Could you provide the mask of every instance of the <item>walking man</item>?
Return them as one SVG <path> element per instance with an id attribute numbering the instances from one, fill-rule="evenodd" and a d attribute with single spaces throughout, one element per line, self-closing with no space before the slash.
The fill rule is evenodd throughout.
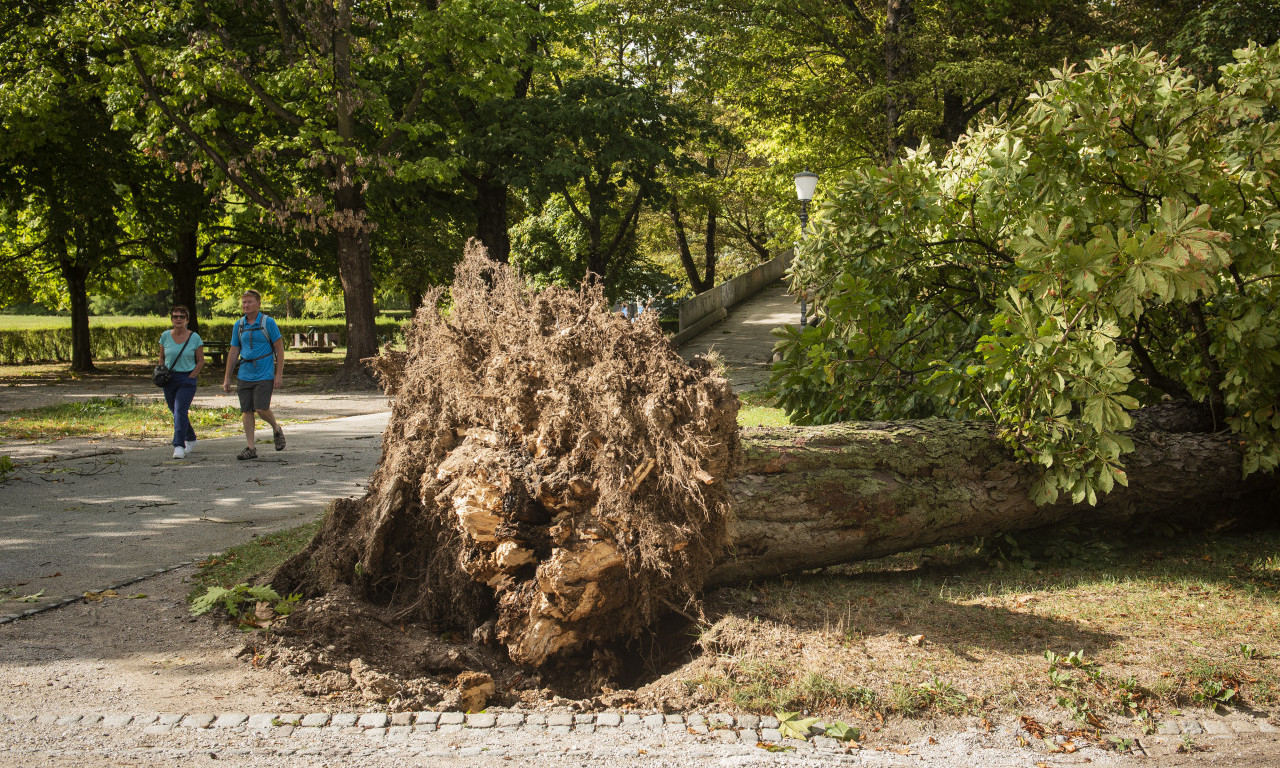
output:
<path id="1" fill-rule="evenodd" d="M 248 446 L 236 456 L 240 460 L 257 459 L 255 441 L 255 414 L 262 417 L 273 429 L 275 451 L 285 449 L 285 436 L 270 407 L 273 390 L 282 384 L 284 342 L 274 319 L 260 312 L 261 301 L 259 291 L 247 289 L 241 297 L 241 307 L 244 315 L 234 324 L 223 384 L 224 392 L 231 393 L 233 372 L 237 373 L 239 398 L 243 426 Z"/>

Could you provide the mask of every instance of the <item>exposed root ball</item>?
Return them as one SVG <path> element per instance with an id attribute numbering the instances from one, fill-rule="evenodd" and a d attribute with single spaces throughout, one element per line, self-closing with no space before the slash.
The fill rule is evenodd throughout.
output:
<path id="1" fill-rule="evenodd" d="M 451 291 L 452 307 L 447 316 L 436 309 L 442 294 L 430 293 L 409 334 L 407 353 L 386 351 L 374 366 L 396 403 L 384 439 L 383 458 L 364 500 L 337 505 L 311 546 L 277 574 L 278 585 L 314 594 L 348 582 L 367 599 L 389 606 L 398 616 L 472 631 L 496 616 L 496 635 L 516 661 L 536 665 L 595 641 L 633 636 L 671 606 L 684 603 L 696 593 L 726 540 L 727 482 L 738 452 L 737 397 L 704 360 L 687 366 L 671 348 L 651 312 L 633 323 L 611 312 L 599 288 L 531 290 L 512 269 L 489 261 L 479 246 L 470 244 Z"/>

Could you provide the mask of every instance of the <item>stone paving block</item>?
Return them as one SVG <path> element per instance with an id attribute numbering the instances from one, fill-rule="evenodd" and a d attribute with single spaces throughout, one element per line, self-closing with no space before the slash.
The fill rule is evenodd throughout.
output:
<path id="1" fill-rule="evenodd" d="M 1256 733 L 1260 730 L 1251 718 L 1239 718 L 1229 721 L 1230 726 L 1236 733 Z"/>
<path id="2" fill-rule="evenodd" d="M 655 727 L 659 727 L 663 725 L 666 720 L 662 714 L 645 715 L 642 721 L 645 726 Z"/>
<path id="3" fill-rule="evenodd" d="M 166 734 L 173 730 L 174 726 L 173 724 L 156 724 L 145 727 L 142 732 L 147 735 L 161 735 Z"/>
<path id="4" fill-rule="evenodd" d="M 760 718 L 759 725 L 762 728 L 775 729 L 779 728 L 780 723 L 776 717 L 770 716 L 765 716 Z"/>
<path id="5" fill-rule="evenodd" d="M 466 715 L 466 723 L 469 728 L 478 729 L 487 729 L 492 728 L 496 725 L 497 717 L 491 713 L 472 713 Z"/>
<path id="6" fill-rule="evenodd" d="M 250 716 L 247 722 L 247 728 L 254 730 L 266 730 L 274 726 L 275 713 L 258 713 Z"/>
<path id="7" fill-rule="evenodd" d="M 754 729 L 760 727 L 760 717 L 756 715 L 740 715 L 737 719 L 737 725 L 740 727 Z"/>
<path id="8" fill-rule="evenodd" d="M 435 723 L 423 723 L 413 726 L 413 733 L 417 734 L 421 733 L 422 734 L 433 733 L 436 731 L 437 727 Z"/>
<path id="9" fill-rule="evenodd" d="M 815 736 L 812 741 L 814 748 L 827 751 L 832 751 L 837 750 L 841 747 L 841 743 L 837 739 L 825 736 Z"/>
<path id="10" fill-rule="evenodd" d="M 1179 723 L 1181 732 L 1185 734 L 1194 735 L 1199 735 L 1204 733 L 1204 730 L 1199 722 L 1194 720 L 1184 720 Z"/>
<path id="11" fill-rule="evenodd" d="M 594 733 L 596 729 L 596 725 L 593 723 L 576 724 L 573 729 L 576 733 L 589 734 Z"/>
<path id="12" fill-rule="evenodd" d="M 571 731 L 571 725 L 548 725 L 547 729 L 549 733 L 563 735 L 569 734 Z"/>
<path id="13" fill-rule="evenodd" d="M 633 725 L 640 724 L 644 721 L 641 715 L 634 713 L 627 713 L 622 716 L 622 723 L 625 725 Z"/>
<path id="14" fill-rule="evenodd" d="M 324 727 L 329 721 L 331 716 L 327 713 L 308 713 L 302 719 L 300 725 L 306 727 Z"/>
<path id="15" fill-rule="evenodd" d="M 293 738 L 310 739 L 316 739 L 321 738 L 324 728 L 316 726 L 308 726 L 300 725 L 294 727 Z"/>
<path id="16" fill-rule="evenodd" d="M 77 724 L 83 719 L 83 715 L 77 714 L 68 714 L 59 716 L 55 722 L 55 725 L 62 726 L 69 726 Z"/>
<path id="17" fill-rule="evenodd" d="M 622 716 L 617 713 L 601 713 L 596 716 L 596 724 L 601 727 L 618 727 L 623 721 Z"/>
<path id="18" fill-rule="evenodd" d="M 154 722 L 159 725 L 177 725 L 185 716 L 181 714 L 173 714 L 159 714 Z"/>
<path id="19" fill-rule="evenodd" d="M 294 724 L 284 724 L 277 727 L 272 734 L 281 737 L 287 737 L 292 735 L 296 727 Z"/>
<path id="20" fill-rule="evenodd" d="M 766 742 L 779 742 L 782 738 L 780 731 L 775 728 L 762 728 L 760 731 L 760 740 Z"/>
<path id="21" fill-rule="evenodd" d="M 303 714 L 301 713 L 286 713 L 278 715 L 277 719 L 281 724 L 296 725 L 300 724 Z"/>
<path id="22" fill-rule="evenodd" d="M 360 727 L 369 728 L 384 728 L 388 725 L 389 717 L 384 713 L 365 713 L 360 716 L 357 723 Z"/>
<path id="23" fill-rule="evenodd" d="M 133 719 L 133 715 L 106 715 L 102 721 L 103 728 L 116 728 L 123 727 L 129 724 Z"/>
<path id="24" fill-rule="evenodd" d="M 708 716 L 708 722 L 713 728 L 718 727 L 724 728 L 727 727 L 733 727 L 736 723 L 733 715 L 725 713 L 714 713 Z"/>
<path id="25" fill-rule="evenodd" d="M 499 728 L 519 726 L 524 724 L 524 716 L 522 713 L 508 712 L 497 714 L 496 720 L 496 724 Z"/>
<path id="26" fill-rule="evenodd" d="M 440 714 L 439 712 L 431 711 L 421 711 L 416 713 L 415 720 L 415 724 L 437 724 Z"/>
<path id="27" fill-rule="evenodd" d="M 707 721 L 706 717 L 700 714 L 693 714 L 686 716 L 685 721 L 689 726 L 706 725 Z"/>
<path id="28" fill-rule="evenodd" d="M 82 726 L 90 726 L 97 725 L 105 717 L 102 715 L 85 715 L 79 723 Z"/>
<path id="29" fill-rule="evenodd" d="M 688 731 L 697 735 L 706 735 L 711 731 L 706 724 L 691 724 L 686 726 Z"/>
<path id="30" fill-rule="evenodd" d="M 465 721 L 465 714 L 461 712 L 442 712 L 438 720 L 438 725 L 462 725 Z"/>
<path id="31" fill-rule="evenodd" d="M 209 727 L 215 721 L 215 715 L 204 713 L 197 713 L 195 714 L 189 714 L 180 721 L 180 726 L 201 729 Z"/>
<path id="32" fill-rule="evenodd" d="M 438 726 L 438 730 L 441 732 L 446 732 L 450 733 L 463 731 L 465 725 L 461 723 L 443 723 Z"/>
<path id="33" fill-rule="evenodd" d="M 712 731 L 713 736 L 719 741 L 729 743 L 737 742 L 739 739 L 739 734 L 731 729 L 725 728 Z"/>
<path id="34" fill-rule="evenodd" d="M 1276 733 L 1280 732 L 1280 728 L 1266 720 L 1259 719 L 1255 721 L 1257 727 L 1260 732 L 1267 733 Z"/>
<path id="35" fill-rule="evenodd" d="M 675 714 L 669 714 L 664 716 L 664 722 L 667 724 L 683 724 L 685 721 L 683 715 Z"/>
<path id="36" fill-rule="evenodd" d="M 595 713 L 578 713 L 573 716 L 573 720 L 574 724 L 594 724 L 596 717 Z"/>
<path id="37" fill-rule="evenodd" d="M 686 730 L 686 726 L 682 723 L 667 723 L 660 727 L 664 732 L 671 733 L 684 733 Z"/>
<path id="38" fill-rule="evenodd" d="M 526 721 L 527 725 L 545 726 L 547 722 L 547 715 L 543 713 L 528 713 L 526 716 Z"/>
<path id="39" fill-rule="evenodd" d="M 740 742 L 754 744 L 762 740 L 760 732 L 754 729 L 743 728 L 738 731 L 738 738 Z"/>
<path id="40" fill-rule="evenodd" d="M 406 725 L 397 725 L 390 728 L 387 733 L 388 740 L 399 741 L 405 741 L 410 737 L 412 730 L 412 726 Z"/>
<path id="41" fill-rule="evenodd" d="M 794 738 L 783 738 L 780 743 L 783 746 L 790 747 L 796 750 L 804 750 L 806 751 L 812 748 L 812 745 L 806 740 Z"/>
<path id="42" fill-rule="evenodd" d="M 555 713 L 547 715 L 546 724 L 550 727 L 568 726 L 573 724 L 573 714 Z"/>
<path id="43" fill-rule="evenodd" d="M 239 726 L 247 722 L 249 715 L 241 713 L 223 713 L 218 715 L 211 725 L 214 728 L 227 728 Z"/>
<path id="44" fill-rule="evenodd" d="M 36 717 L 35 724 L 39 726 L 55 725 L 59 716 L 48 714 L 43 714 Z"/>
<path id="45" fill-rule="evenodd" d="M 1156 732 L 1162 735 L 1176 735 L 1182 732 L 1179 724 L 1175 721 L 1165 721 L 1160 723 L 1160 724 Z"/>
<path id="46" fill-rule="evenodd" d="M 387 733 L 387 727 L 369 727 L 364 729 L 363 735 L 368 738 L 377 740 L 384 739 Z"/>
<path id="47" fill-rule="evenodd" d="M 330 716 L 329 722 L 329 726 L 333 728 L 343 728 L 356 727 L 359 719 L 359 715 L 355 713 L 336 713 Z"/>
<path id="48" fill-rule="evenodd" d="M 407 712 L 398 712 L 391 715 L 390 720 L 391 726 L 409 726 L 413 724 L 413 713 Z"/>
<path id="49" fill-rule="evenodd" d="M 1216 719 L 1205 720 L 1202 724 L 1206 733 L 1213 736 L 1231 736 L 1235 734 L 1230 727 L 1224 722 Z"/>

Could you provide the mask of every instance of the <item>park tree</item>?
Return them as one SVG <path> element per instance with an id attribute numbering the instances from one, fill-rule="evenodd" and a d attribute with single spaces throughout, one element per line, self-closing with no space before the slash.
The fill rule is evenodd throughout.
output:
<path id="1" fill-rule="evenodd" d="M 116 98 L 126 103 L 145 98 L 153 111 L 154 137 L 172 133 L 194 146 L 246 203 L 309 246 L 331 241 L 343 290 L 347 328 L 347 356 L 338 381 L 361 380 L 365 375 L 361 360 L 377 354 L 373 307 L 372 234 L 379 226 L 368 203 L 380 184 L 413 182 L 444 183 L 456 175 L 461 160 L 451 153 L 447 119 L 453 98 L 477 98 L 511 89 L 527 42 L 514 31 L 537 22 L 538 8 L 515 1 L 431 5 L 400 2 L 358 6 L 349 0 L 321 4 L 290 0 L 285 2 L 119 3 L 102 19 L 128 47 L 116 61 Z"/>
<path id="2" fill-rule="evenodd" d="M 0 204 L 5 208 L 5 263 L 24 272 L 26 289 L 37 297 L 71 310 L 72 370 L 93 370 L 89 328 L 89 290 L 112 279 L 115 268 L 127 260 L 121 249 L 125 203 L 122 192 L 133 176 L 138 159 L 126 134 L 114 128 L 86 48 L 61 36 L 56 4 L 38 5 L 26 9 L 8 8 L 0 12 L 0 102 Z"/>
<path id="3" fill-rule="evenodd" d="M 995 423 L 1004 442 L 1043 472 L 1036 499 L 1047 503 L 1062 493 L 1091 502 L 1126 480 L 1125 455 L 1132 451 L 1131 410 L 1168 399 L 1202 406 L 1212 429 L 1229 429 L 1245 442 L 1244 473 L 1274 469 L 1280 459 L 1280 328 L 1277 322 L 1276 234 L 1280 217 L 1273 186 L 1280 170 L 1280 130 L 1271 118 L 1280 102 L 1280 46 L 1250 47 L 1224 69 L 1218 85 L 1206 85 L 1154 51 L 1114 49 L 1037 87 L 1026 113 L 1011 123 L 991 123 L 965 137 L 940 160 L 925 146 L 891 167 L 860 170 L 837 184 L 797 262 L 792 286 L 812 291 L 821 321 L 816 327 L 784 329 L 775 381 L 786 409 L 801 423 L 928 416 L 980 419 Z"/>

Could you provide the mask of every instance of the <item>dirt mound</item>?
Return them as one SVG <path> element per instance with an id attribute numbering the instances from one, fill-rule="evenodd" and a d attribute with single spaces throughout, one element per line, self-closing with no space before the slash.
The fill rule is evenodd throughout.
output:
<path id="1" fill-rule="evenodd" d="M 518 663 L 538 665 L 603 641 L 633 637 L 661 614 L 692 600 L 726 541 L 727 481 L 738 455 L 737 398 L 705 359 L 688 365 L 675 353 L 650 312 L 633 322 L 611 312 L 599 286 L 533 291 L 511 268 L 488 261 L 481 247 L 469 246 L 442 312 L 442 291 L 430 293 L 414 322 L 405 352 L 386 351 L 373 365 L 396 404 L 384 438 L 383 458 L 365 498 L 337 504 L 309 548 L 279 571 L 274 581 L 279 588 L 315 596 L 349 584 L 352 595 L 378 606 L 387 617 L 496 637 Z"/>

